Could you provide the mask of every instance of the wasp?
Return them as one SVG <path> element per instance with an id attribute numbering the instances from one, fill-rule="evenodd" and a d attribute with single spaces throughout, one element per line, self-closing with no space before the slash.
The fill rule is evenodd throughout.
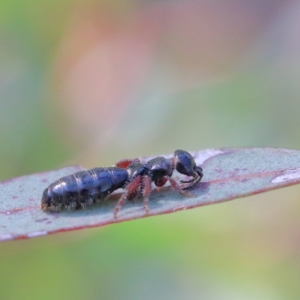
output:
<path id="1" fill-rule="evenodd" d="M 103 168 L 99 167 L 84 171 L 80 171 L 70 175 L 61 178 L 48 186 L 43 192 L 41 202 L 41 209 L 44 211 L 58 211 L 64 208 L 71 210 L 85 208 L 89 205 L 99 202 L 117 189 L 121 188 L 125 190 L 114 209 L 114 218 L 116 219 L 119 211 L 126 201 L 135 198 L 138 194 L 142 195 L 144 208 L 147 214 L 149 213 L 148 202 L 152 189 L 152 182 L 158 187 L 164 186 L 168 181 L 173 189 L 184 195 L 188 195 L 186 190 L 200 182 L 203 176 L 203 169 L 195 164 L 195 160 L 189 152 L 182 150 L 175 150 L 173 158 L 156 157 L 143 164 L 139 159 L 127 159 L 119 161 L 115 166 Z M 181 185 L 172 177 L 174 169 L 180 173 L 192 178 L 188 180 L 179 180 L 184 185 Z"/>

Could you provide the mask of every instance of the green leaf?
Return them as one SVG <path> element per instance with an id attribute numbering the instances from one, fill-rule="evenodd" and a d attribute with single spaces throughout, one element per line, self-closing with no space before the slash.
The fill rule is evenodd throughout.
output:
<path id="1" fill-rule="evenodd" d="M 203 167 L 204 176 L 201 182 L 195 187 L 188 190 L 194 197 L 186 197 L 173 190 L 168 186 L 153 191 L 150 197 L 149 206 L 149 216 L 174 212 L 204 205 L 212 204 L 259 193 L 299 183 L 300 179 L 300 151 L 284 149 L 264 148 L 225 148 L 223 149 L 210 149 L 191 153 L 195 158 L 196 163 Z M 43 190 L 51 183 L 62 177 L 84 169 L 78 166 L 72 166 L 67 168 L 10 179 L 0 183 L 0 241 L 35 237 L 59 232 L 106 225 L 113 223 L 135 219 L 147 216 L 143 207 L 143 199 L 137 199 L 132 202 L 128 202 L 121 208 L 116 221 L 113 216 L 113 210 L 123 190 L 118 190 L 100 204 L 92 206 L 84 210 L 70 211 L 63 211 L 56 213 L 45 213 L 40 208 L 40 201 Z M 173 176 L 176 180 L 183 179 L 182 175 L 175 172 Z M 144 162 L 152 158 L 145 157 L 140 159 Z M 165 155 L 165 157 L 172 157 L 172 155 Z"/>

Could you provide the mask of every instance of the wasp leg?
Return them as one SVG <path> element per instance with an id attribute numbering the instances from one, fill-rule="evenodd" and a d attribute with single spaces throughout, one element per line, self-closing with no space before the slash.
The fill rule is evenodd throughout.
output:
<path id="1" fill-rule="evenodd" d="M 114 217 L 115 221 L 117 219 L 117 215 L 120 209 L 124 204 L 127 199 L 129 198 L 135 193 L 139 186 L 141 182 L 141 175 L 139 175 L 136 177 L 126 186 L 125 191 L 118 202 L 115 208 L 114 209 Z"/>
<path id="2" fill-rule="evenodd" d="M 200 182 L 203 177 L 203 169 L 201 167 L 197 167 L 196 165 L 195 170 L 195 171 L 192 176 L 193 176 L 193 179 L 185 181 L 181 180 L 180 181 L 180 182 L 185 183 L 191 183 L 186 185 L 185 185 L 181 188 L 185 189 L 189 188 L 195 185 L 199 182 Z"/>
<path id="3" fill-rule="evenodd" d="M 174 179 L 168 176 L 166 176 L 166 177 L 169 181 L 171 185 L 174 190 L 179 192 L 181 194 L 187 197 L 192 197 L 195 196 L 191 194 L 186 191 L 181 187 L 180 186 Z"/>
<path id="4" fill-rule="evenodd" d="M 142 195 L 144 199 L 144 208 L 146 212 L 146 214 L 147 216 L 149 212 L 148 203 L 149 198 L 151 191 L 151 178 L 147 175 L 146 175 L 142 177 L 142 182 L 143 186 L 142 191 Z"/>
<path id="5" fill-rule="evenodd" d="M 191 183 L 191 185 L 189 186 L 191 186 L 197 183 L 201 180 L 203 176 L 200 176 L 198 173 L 194 172 L 195 173 L 191 176 L 194 178 L 187 180 L 180 180 L 181 183 Z"/>
<path id="6" fill-rule="evenodd" d="M 187 189 L 197 184 L 202 178 L 203 177 L 196 175 L 198 176 L 192 179 L 194 180 L 190 180 L 184 181 L 185 180 L 180 180 L 181 183 L 185 183 L 185 185 L 182 185 L 182 189 Z"/>

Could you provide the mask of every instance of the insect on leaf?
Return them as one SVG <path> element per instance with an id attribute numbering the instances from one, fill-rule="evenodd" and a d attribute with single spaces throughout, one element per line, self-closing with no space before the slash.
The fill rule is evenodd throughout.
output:
<path id="1" fill-rule="evenodd" d="M 149 200 L 149 216 L 174 212 L 205 205 L 212 204 L 247 196 L 299 183 L 300 179 L 300 151 L 284 149 L 264 148 L 226 148 L 222 149 L 211 149 L 194 152 L 190 152 L 194 157 L 197 165 L 203 168 L 204 177 L 201 182 L 188 190 L 192 197 L 183 196 L 168 186 L 158 189 L 154 188 Z M 123 191 L 118 190 L 97 205 L 93 205 L 83 210 L 44 213 L 40 208 L 41 195 L 44 189 L 50 184 L 60 178 L 84 169 L 78 166 L 72 166 L 62 169 L 29 175 L 0 182 L 0 241 L 35 237 L 59 232 L 106 225 L 113 223 L 137 219 L 146 216 L 142 199 L 137 199 L 127 203 L 121 208 L 116 221 L 113 215 L 114 208 Z M 187 179 L 175 171 L 172 177 L 178 181 Z M 153 157 L 140 158 L 143 163 L 147 161 Z M 173 154 L 163 156 L 169 158 L 173 157 Z"/>

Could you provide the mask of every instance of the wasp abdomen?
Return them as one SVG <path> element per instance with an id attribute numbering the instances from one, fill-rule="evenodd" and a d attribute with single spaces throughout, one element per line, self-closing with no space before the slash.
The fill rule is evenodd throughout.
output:
<path id="1" fill-rule="evenodd" d="M 59 210 L 63 207 L 71 210 L 94 203 L 98 200 L 102 199 L 115 190 L 125 185 L 128 177 L 127 171 L 125 169 L 114 167 L 107 168 L 95 168 L 90 170 L 77 172 L 71 175 L 63 177 L 50 185 L 43 193 L 41 204 L 43 210 Z"/>

